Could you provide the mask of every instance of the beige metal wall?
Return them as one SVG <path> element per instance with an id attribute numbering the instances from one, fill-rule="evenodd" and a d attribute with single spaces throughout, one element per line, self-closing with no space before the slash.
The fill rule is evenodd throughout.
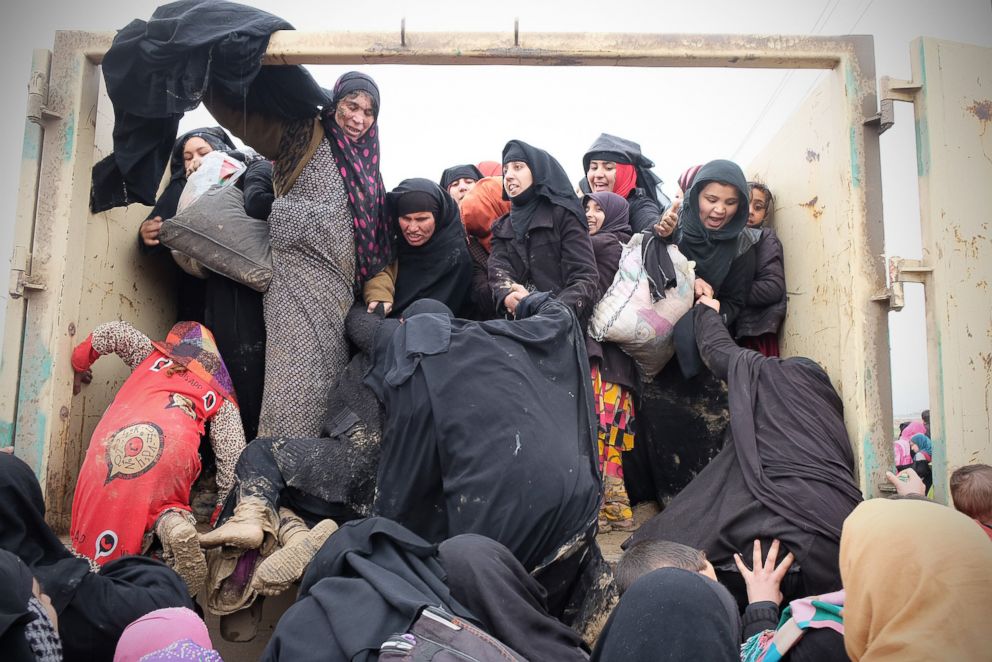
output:
<path id="1" fill-rule="evenodd" d="M 53 114 L 46 119 L 37 208 L 34 218 L 32 276 L 45 283 L 45 290 L 28 293 L 15 425 L 15 453 L 31 465 L 39 477 L 45 493 L 50 523 L 59 530 L 67 530 L 76 475 L 93 428 L 128 371 L 119 360 L 111 356 L 94 365 L 94 382 L 79 396 L 72 398 L 71 350 L 98 322 L 123 318 L 152 333 L 163 333 L 175 316 L 172 289 L 160 266 L 137 256 L 136 229 L 149 210 L 140 206 L 93 215 L 88 209 L 91 166 L 111 148 L 112 108 L 104 95 L 101 104 L 99 67 L 83 54 L 94 44 L 94 36 L 87 33 L 58 32 L 51 65 L 48 107 Z M 96 42 L 107 43 L 101 34 Z"/>
<path id="2" fill-rule="evenodd" d="M 735 68 L 829 68 L 827 83 L 756 164 L 786 204 L 778 215 L 794 229 L 783 229 L 793 300 L 785 341 L 786 352 L 815 355 L 827 366 L 844 396 L 849 430 L 866 470 L 861 479 L 870 482 L 877 472 L 877 450 L 891 427 L 885 318 L 866 301 L 883 284 L 868 255 L 881 253 L 881 226 L 876 137 L 861 124 L 876 106 L 870 38 L 655 35 L 536 34 L 514 35 L 302 33 L 275 34 L 266 59 L 270 62 L 350 63 L 674 66 L 715 66 Z M 36 271 L 45 277 L 48 289 L 29 297 L 18 397 L 15 451 L 36 469 L 45 491 L 51 523 L 62 530 L 68 525 L 74 480 L 91 431 L 127 371 L 112 357 L 96 363 L 94 384 L 73 399 L 70 350 L 97 322 L 122 317 L 152 334 L 163 335 L 173 317 L 172 285 L 136 254 L 135 231 L 146 210 L 135 208 L 93 215 L 88 212 L 90 167 L 109 150 L 109 103 L 100 97 L 98 64 L 110 43 L 113 34 L 58 32 L 52 61 L 51 108 L 61 116 L 46 123 L 40 197 L 34 231 Z"/>
<path id="3" fill-rule="evenodd" d="M 891 458 L 891 389 L 886 308 L 873 301 L 872 296 L 885 287 L 877 131 L 863 124 L 874 113 L 875 99 L 870 87 L 862 84 L 863 78 L 874 78 L 874 70 L 859 69 L 856 61 L 850 60 L 831 71 L 749 167 L 747 174 L 767 182 L 775 196 L 774 226 L 784 245 L 786 277 L 789 301 L 782 337 L 783 355 L 808 355 L 825 367 L 844 402 L 846 426 L 855 451 L 861 487 L 866 495 L 875 496 Z"/>
<path id="4" fill-rule="evenodd" d="M 18 393 L 17 388 L 21 367 L 21 354 L 27 303 L 24 295 L 33 291 L 25 285 L 31 285 L 31 250 L 37 199 L 37 189 L 44 136 L 39 114 L 46 101 L 51 54 L 48 50 L 36 50 L 33 54 L 25 121 L 17 203 L 7 304 L 5 313 L 2 352 L 0 356 L 0 447 L 13 446 Z"/>
<path id="5" fill-rule="evenodd" d="M 992 49 L 922 38 L 915 40 L 911 46 L 913 81 L 922 85 L 914 100 L 924 263 L 933 269 L 926 285 L 926 305 L 932 434 L 935 442 L 934 471 L 936 498 L 949 503 L 946 479 L 955 468 L 970 463 L 992 464 L 992 238 L 992 206 L 988 200 L 992 185 Z"/>

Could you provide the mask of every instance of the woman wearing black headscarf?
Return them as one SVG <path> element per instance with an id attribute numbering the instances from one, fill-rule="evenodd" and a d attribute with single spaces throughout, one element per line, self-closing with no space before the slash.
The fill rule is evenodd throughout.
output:
<path id="1" fill-rule="evenodd" d="M 179 279 L 177 321 L 200 321 L 212 331 L 231 376 L 238 397 L 240 413 L 247 440 L 254 439 L 257 431 L 264 379 L 265 341 L 262 294 L 228 278 L 212 272 L 204 282 L 180 270 Z M 245 212 L 252 217 L 266 219 L 271 209 L 272 199 L 272 163 L 255 155 L 253 159 L 237 150 L 227 133 L 220 127 L 203 127 L 185 133 L 175 142 L 170 161 L 170 181 L 139 231 L 139 249 L 146 255 L 160 253 L 164 248 L 158 239 L 163 220 L 176 216 L 179 199 L 190 174 L 196 170 L 202 157 L 213 151 L 224 151 L 247 163 L 247 169 L 236 184 L 243 192 Z"/>
<path id="2" fill-rule="evenodd" d="M 591 659 L 595 662 L 677 662 L 685 660 L 713 662 L 739 662 L 740 618 L 732 597 L 723 586 L 697 572 L 668 567 L 651 572 L 638 579 L 625 593 L 611 615 L 598 640 Z"/>
<path id="3" fill-rule="evenodd" d="M 259 436 L 318 437 L 325 416 L 324 395 L 348 361 L 349 353 L 344 330 L 344 318 L 364 283 L 393 261 L 393 236 L 383 213 L 385 189 L 381 178 L 377 118 L 380 106 L 379 89 L 371 77 L 358 72 L 347 72 L 337 80 L 324 109 L 317 116 L 299 120 L 281 120 L 271 115 L 244 112 L 241 100 L 233 100 L 211 87 L 204 99 L 209 110 L 223 124 L 274 162 L 273 181 L 276 196 L 269 219 L 273 258 L 273 277 L 264 299 L 267 338 L 265 384 L 259 427 Z"/>
<path id="4" fill-rule="evenodd" d="M 428 179 L 413 178 L 403 181 L 386 196 L 386 209 L 396 235 L 396 261 L 367 282 L 364 288 L 365 302 L 370 312 L 381 302 L 387 314 L 400 316 L 408 305 L 421 298 L 430 298 L 445 304 L 459 317 L 471 316 L 472 261 L 468 249 L 465 231 L 460 219 L 458 208 L 450 196 Z"/>
<path id="5" fill-rule="evenodd" d="M 677 242 L 680 237 L 675 219 L 663 218 L 664 207 L 670 203 L 658 190 L 663 181 L 650 169 L 654 167 L 653 161 L 643 155 L 639 144 L 633 141 L 603 133 L 593 143 L 583 157 L 583 166 L 586 176 L 579 182 L 579 188 L 583 193 L 610 192 L 616 193 L 628 201 L 630 208 L 630 225 L 635 232 L 652 229 L 667 242 Z"/>
<path id="6" fill-rule="evenodd" d="M 8 453 L 0 453 L 0 548 L 16 554 L 27 566 L 49 596 L 58 618 L 58 628 L 63 644 L 64 659 L 68 662 L 112 659 L 118 638 L 126 626 L 139 617 L 157 609 L 168 607 L 193 607 L 186 588 L 179 576 L 162 563 L 144 557 L 127 557 L 110 562 L 97 572 L 92 571 L 88 561 L 72 555 L 44 521 L 45 506 L 37 479 L 26 463 Z"/>
<path id="7" fill-rule="evenodd" d="M 518 140 L 510 140 L 503 149 L 504 191 L 511 204 L 511 212 L 494 224 L 492 230 L 492 250 L 489 261 L 489 279 L 497 309 L 513 315 L 520 300 L 533 291 L 549 292 L 574 310 L 583 330 L 598 296 L 598 276 L 584 212 L 561 165 L 548 153 Z"/>
<path id="8" fill-rule="evenodd" d="M 481 172 L 475 165 L 469 164 L 463 164 L 450 167 L 444 170 L 439 183 L 441 188 L 449 194 L 456 203 L 460 203 L 465 196 L 483 176 Z"/>
<path id="9" fill-rule="evenodd" d="M 840 535 L 843 521 L 863 498 L 854 479 L 854 458 L 844 423 L 842 402 L 823 369 L 809 358 L 776 359 L 736 345 L 707 297 L 708 306 L 698 304 L 691 313 L 700 354 L 713 374 L 727 383 L 729 393 L 730 423 L 723 450 L 661 513 L 641 527 L 625 545 L 651 538 L 676 541 L 703 550 L 723 581 L 745 605 L 743 582 L 732 555 L 750 549 L 754 539 L 760 539 L 766 552 L 772 540 L 777 538 L 795 556 L 799 572 L 788 574 L 782 588 L 787 600 L 841 589 L 838 561 Z"/>
<path id="10" fill-rule="evenodd" d="M 625 463 L 625 478 L 633 503 L 655 500 L 662 504 L 685 486 L 720 450 L 726 418 L 726 397 L 724 387 L 702 364 L 696 347 L 692 315 L 686 315 L 675 325 L 674 338 L 677 361 L 671 361 L 654 380 L 642 390 L 640 442 Z M 749 212 L 747 182 L 739 166 L 727 160 L 716 160 L 701 166 L 686 194 L 679 213 L 682 237 L 677 246 L 687 258 L 695 262 L 695 297 L 705 295 L 719 299 L 722 322 L 730 326 L 744 305 L 755 266 L 753 246 L 760 234 L 746 228 Z"/>

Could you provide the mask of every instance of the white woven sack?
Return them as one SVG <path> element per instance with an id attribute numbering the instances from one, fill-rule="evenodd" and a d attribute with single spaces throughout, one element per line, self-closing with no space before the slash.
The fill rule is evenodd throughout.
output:
<path id="1" fill-rule="evenodd" d="M 664 367 L 674 354 L 673 331 L 675 324 L 693 305 L 694 263 L 686 259 L 675 245 L 668 245 L 667 249 L 676 271 L 676 285 L 665 290 L 665 298 L 652 302 L 649 280 L 642 264 L 642 242 L 645 235 L 637 233 L 624 247 L 613 283 L 593 310 L 589 325 L 589 335 L 597 340 L 616 343 L 634 359 L 644 380 L 649 382 Z"/>

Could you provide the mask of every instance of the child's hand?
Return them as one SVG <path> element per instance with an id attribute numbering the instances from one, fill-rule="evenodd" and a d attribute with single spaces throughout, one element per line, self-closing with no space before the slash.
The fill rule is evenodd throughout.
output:
<path id="1" fill-rule="evenodd" d="M 900 472 L 897 476 L 890 472 L 886 471 L 886 478 L 895 488 L 898 495 L 903 496 L 915 494 L 921 496 L 926 496 L 926 488 L 924 482 L 912 468 L 907 468 Z"/>
<path id="2" fill-rule="evenodd" d="M 779 550 L 779 541 L 774 539 L 770 546 L 767 557 L 763 565 L 761 559 L 761 545 L 759 540 L 755 539 L 753 549 L 753 570 L 748 569 L 739 554 L 734 554 L 734 560 L 746 583 L 749 604 L 768 600 L 780 605 L 783 599 L 780 587 L 781 582 L 794 560 L 794 555 L 790 551 L 776 567 L 776 563 Z"/>

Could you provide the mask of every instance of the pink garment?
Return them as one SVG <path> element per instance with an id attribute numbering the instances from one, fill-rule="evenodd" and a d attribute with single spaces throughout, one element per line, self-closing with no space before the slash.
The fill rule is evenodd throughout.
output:
<path id="1" fill-rule="evenodd" d="M 894 462 L 897 467 L 912 464 L 912 459 L 910 446 L 908 440 L 900 437 L 893 442 Z"/>
<path id="2" fill-rule="evenodd" d="M 146 655 L 163 649 L 180 640 L 189 640 L 206 649 L 213 648 L 205 622 L 195 612 L 186 608 L 164 608 L 149 613 L 133 622 L 125 628 L 117 644 L 113 662 L 136 662 Z"/>
<path id="3" fill-rule="evenodd" d="M 908 442 L 914 434 L 926 434 L 926 427 L 923 421 L 913 421 L 901 432 L 900 437 Z"/>

